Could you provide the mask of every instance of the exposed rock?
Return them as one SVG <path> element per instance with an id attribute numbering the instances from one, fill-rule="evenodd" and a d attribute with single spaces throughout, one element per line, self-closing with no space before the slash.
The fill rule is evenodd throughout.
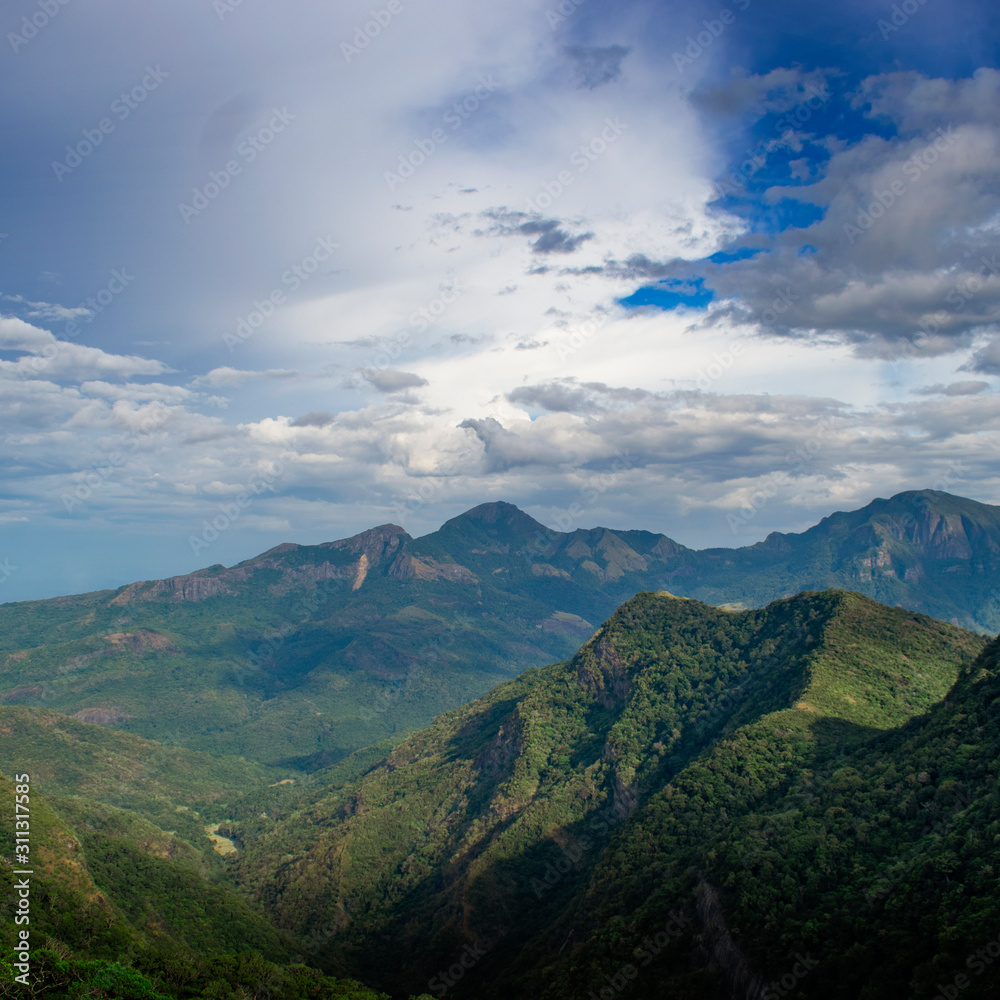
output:
<path id="1" fill-rule="evenodd" d="M 440 562 L 430 557 L 418 558 L 407 553 L 402 553 L 387 570 L 387 575 L 393 578 L 403 580 L 411 579 L 428 580 L 446 579 L 454 582 L 478 586 L 479 579 L 471 570 L 459 564 Z"/>
<path id="2" fill-rule="evenodd" d="M 134 633 L 113 633 L 103 637 L 108 641 L 112 642 L 117 648 L 129 650 L 133 653 L 140 654 L 150 651 L 180 653 L 179 649 L 166 637 L 154 631 L 141 629 Z"/>
<path id="3" fill-rule="evenodd" d="M 604 707 L 610 708 L 623 702 L 627 696 L 629 688 L 629 679 L 626 665 L 619 655 L 606 631 L 602 631 L 577 654 L 577 678 L 582 687 L 590 689 Z"/>
<path id="4" fill-rule="evenodd" d="M 555 577 L 569 580 L 571 578 L 570 574 L 547 563 L 533 563 L 531 569 L 533 575 L 539 577 Z"/>
<path id="5" fill-rule="evenodd" d="M 123 720 L 134 718 L 120 706 L 99 707 L 83 708 L 70 717 L 82 723 L 114 726 Z"/>
<path id="6" fill-rule="evenodd" d="M 363 584 L 367 575 L 368 569 L 368 556 L 363 551 L 358 561 L 355 577 L 352 586 L 352 591 L 357 591 Z"/>
<path id="7" fill-rule="evenodd" d="M 703 930 L 698 940 L 711 965 L 717 969 L 726 985 L 726 995 L 732 1000 L 758 1000 L 768 983 L 752 971 L 748 959 L 729 932 L 716 890 L 707 881 L 702 881 L 696 889 L 697 911 Z"/>

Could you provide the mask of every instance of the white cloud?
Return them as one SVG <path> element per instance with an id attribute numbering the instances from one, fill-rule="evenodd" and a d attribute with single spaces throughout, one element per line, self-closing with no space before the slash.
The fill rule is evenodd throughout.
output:
<path id="1" fill-rule="evenodd" d="M 192 380 L 191 386 L 228 387 L 236 386 L 248 381 L 259 379 L 290 379 L 299 377 L 299 372 L 287 369 L 272 369 L 261 371 L 240 370 L 227 366 L 223 366 L 211 370 L 207 373 Z"/>

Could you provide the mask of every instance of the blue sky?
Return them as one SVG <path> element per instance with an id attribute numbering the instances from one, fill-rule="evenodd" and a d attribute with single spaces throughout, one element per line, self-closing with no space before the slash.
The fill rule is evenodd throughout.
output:
<path id="1" fill-rule="evenodd" d="M 1000 90 L 995 9 L 985 2 L 798 4 L 744 0 L 695 4 L 516 1 L 507 5 L 343 3 L 208 0 L 66 3 L 52 16 L 39 3 L 17 0 L 0 19 L 0 109 L 5 147 L 0 163 L 0 601 L 102 588 L 244 559 L 282 541 L 321 542 L 392 520 L 418 535 L 483 500 L 508 499 L 550 525 L 644 527 L 693 545 L 741 545 L 908 488 L 932 487 L 999 503 Z"/>

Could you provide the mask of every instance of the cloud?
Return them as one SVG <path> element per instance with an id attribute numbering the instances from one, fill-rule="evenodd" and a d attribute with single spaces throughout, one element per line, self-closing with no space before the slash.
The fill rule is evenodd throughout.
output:
<path id="1" fill-rule="evenodd" d="M 630 48 L 620 45 L 612 45 L 603 47 L 570 46 L 565 49 L 566 54 L 573 64 L 575 78 L 579 87 L 591 90 L 615 80 L 621 76 L 623 59 L 631 52 Z"/>
<path id="2" fill-rule="evenodd" d="M 958 383 L 1000 373 L 1000 276 L 986 264 L 1000 248 L 996 70 L 972 71 L 979 43 L 993 38 L 986 4 L 949 18 L 926 9 L 885 45 L 865 4 L 794 17 L 762 0 L 681 72 L 669 55 L 717 14 L 676 3 L 583 7 L 554 27 L 538 3 L 517 0 L 467 13 L 452 0 L 408 10 L 348 60 L 340 48 L 357 34 L 357 11 L 307 0 L 292 19 L 274 5 L 239 5 L 219 32 L 204 30 L 204 10 L 174 4 L 161 19 L 131 22 L 133 46 L 153 52 L 172 76 L 61 184 L 56 199 L 38 200 L 39 167 L 77 141 L 122 87 L 118 13 L 103 9 L 73 33 L 55 32 L 0 67 L 9 135 L 34 125 L 5 163 L 5 290 L 24 293 L 2 302 L 20 320 L 0 323 L 3 491 L 32 521 L 19 536 L 34 544 L 65 528 L 64 557 L 36 570 L 69 591 L 190 569 L 185 540 L 228 498 L 205 491 L 244 483 L 260 468 L 283 468 L 274 484 L 204 558 L 235 561 L 277 541 L 334 539 L 389 519 L 424 530 L 485 499 L 510 499 L 540 515 L 582 504 L 578 523 L 644 526 L 715 544 L 732 539 L 724 514 L 786 477 L 740 541 L 907 487 L 934 485 L 960 457 L 966 479 L 954 488 L 986 500 L 1000 498 L 995 394 Z M 659 278 L 714 292 L 706 310 L 631 311 L 620 303 Z M 70 513 L 60 497 L 93 477 L 125 439 L 128 461 Z M 95 303 L 72 344 L 38 328 L 83 315 L 81 302 Z M 134 282 L 108 302 L 109 269 L 127 263 Z M 236 362 L 221 335 L 255 322 Z M 717 184 L 752 160 L 753 171 L 726 197 Z M 65 306 L 53 305 L 41 271 L 58 274 Z M 262 131 L 277 107 L 295 116 L 281 132 Z M 329 262 L 313 255 L 320 237 L 342 246 Z M 103 551 L 120 556 L 120 580 L 107 579 Z M 253 380 L 228 412 L 220 397 Z M 878 200 L 898 180 L 906 185 L 888 207 Z M 185 222 L 177 205 L 196 201 L 202 208 Z"/>
<path id="3" fill-rule="evenodd" d="M 54 343 L 55 339 L 52 334 L 15 317 L 0 317 L 0 350 L 10 351 L 21 350 L 38 353 L 45 347 Z"/>
<path id="4" fill-rule="evenodd" d="M 140 375 L 158 375 L 171 370 L 162 362 L 130 355 L 111 354 L 100 349 L 66 340 L 59 340 L 49 332 L 12 317 L 2 317 L 0 321 L 0 350 L 27 352 L 14 361 L 0 360 L 0 377 L 24 379 L 46 379 L 73 382 L 103 376 L 126 377 Z"/>
<path id="5" fill-rule="evenodd" d="M 605 273 L 638 279 L 645 277 L 686 279 L 696 272 L 715 293 L 716 304 L 706 322 L 742 322 L 779 337 L 837 338 L 855 345 L 859 356 L 897 358 L 940 355 L 970 346 L 980 331 L 1000 322 L 1000 130 L 971 112 L 973 101 L 995 85 L 992 75 L 972 82 L 906 77 L 905 82 L 936 97 L 922 101 L 919 119 L 901 96 L 900 80 L 892 75 L 867 80 L 864 94 L 894 94 L 876 99 L 876 106 L 921 126 L 902 135 L 867 135 L 835 148 L 812 183 L 775 184 L 754 195 L 760 215 L 766 219 L 771 205 L 792 204 L 820 211 L 820 218 L 803 225 L 783 225 L 769 237 L 760 235 L 733 242 L 727 251 L 765 247 L 770 253 L 716 263 L 635 255 L 604 261 Z M 951 112 L 964 109 L 970 121 L 947 117 Z"/>
<path id="6" fill-rule="evenodd" d="M 19 295 L 5 295 L 1 297 L 6 301 L 27 307 L 25 313 L 32 319 L 70 321 L 90 315 L 91 310 L 83 306 L 70 307 L 44 302 L 31 301 Z"/>
<path id="7" fill-rule="evenodd" d="M 957 396 L 975 395 L 983 392 L 989 388 L 989 383 L 982 381 L 963 381 L 946 384 L 936 384 L 916 387 L 910 390 L 912 394 L 929 396 L 934 395 Z"/>
<path id="8" fill-rule="evenodd" d="M 1000 375 L 1000 337 L 996 337 L 984 347 L 974 353 L 970 361 L 961 370 L 991 375 Z"/>
<path id="9" fill-rule="evenodd" d="M 798 68 L 779 67 L 760 75 L 735 76 L 723 83 L 708 84 L 692 92 L 691 99 L 696 106 L 707 113 L 731 116 L 749 115 L 758 118 L 766 113 L 787 111 L 815 96 L 825 97 L 827 93 L 827 81 L 840 73 L 827 69 L 806 72 Z"/>
<path id="10" fill-rule="evenodd" d="M 459 428 L 472 430 L 483 446 L 486 471 L 492 473 L 508 471 L 514 467 L 541 465 L 551 469 L 571 461 L 571 455 L 561 448 L 559 441 L 547 440 L 536 434 L 528 434 L 503 427 L 499 421 L 492 417 L 483 419 L 470 418 L 459 424 Z"/>
<path id="11" fill-rule="evenodd" d="M 298 371 L 286 369 L 272 369 L 260 371 L 244 370 L 235 369 L 226 365 L 211 370 L 207 374 L 192 379 L 191 386 L 228 387 L 239 385 L 247 381 L 260 379 L 281 380 L 300 377 Z"/>
<path id="12" fill-rule="evenodd" d="M 317 411 L 312 411 L 292 421 L 290 426 L 295 427 L 314 427 L 321 428 L 326 426 L 335 420 L 335 415 L 329 412 Z"/>
<path id="13" fill-rule="evenodd" d="M 379 392 L 394 393 L 407 389 L 421 387 L 428 384 L 427 380 L 413 373 L 392 369 L 364 371 L 364 376 Z"/>
<path id="14" fill-rule="evenodd" d="M 594 238 L 594 232 L 586 232 L 573 236 L 565 229 L 559 219 L 545 218 L 518 211 L 512 211 L 504 207 L 498 207 L 483 212 L 482 216 L 490 221 L 491 225 L 486 232 L 494 236 L 506 236 L 521 235 L 535 238 L 528 243 L 535 254 L 567 254 L 575 252 L 584 242 Z"/>
<path id="15" fill-rule="evenodd" d="M 113 383 L 97 380 L 82 382 L 79 387 L 81 393 L 88 396 L 94 396 L 110 400 L 128 400 L 134 402 L 148 402 L 154 400 L 175 403 L 179 403 L 190 399 L 193 395 L 188 388 L 158 383 L 135 384 L 131 383 Z"/>
<path id="16" fill-rule="evenodd" d="M 904 132 L 926 132 L 943 124 L 976 123 L 992 126 L 1000 125 L 1000 70 L 980 66 L 970 78 L 954 80 L 928 78 L 913 70 L 885 74 L 865 78 L 854 101 L 859 106 L 869 105 L 871 117 L 881 117 L 896 123 Z"/>
<path id="17" fill-rule="evenodd" d="M 634 405 L 638 403 L 665 397 L 640 389 L 618 387 L 613 388 L 601 382 L 579 383 L 574 378 L 563 378 L 542 384 L 519 387 L 506 394 L 511 403 L 555 413 L 596 413 L 623 405 Z"/>

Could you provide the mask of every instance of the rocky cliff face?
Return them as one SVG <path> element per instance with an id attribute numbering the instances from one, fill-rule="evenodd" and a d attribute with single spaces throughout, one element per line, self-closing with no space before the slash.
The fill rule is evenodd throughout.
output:
<path id="1" fill-rule="evenodd" d="M 114 605 L 125 605 L 138 601 L 166 600 L 195 602 L 218 596 L 233 596 L 260 572 L 268 570 L 280 572 L 280 580 L 269 584 L 270 593 L 279 595 L 299 586 L 308 586 L 324 580 L 341 579 L 355 583 L 373 569 L 382 570 L 393 564 L 410 538 L 403 528 L 387 523 L 349 538 L 312 547 L 285 543 L 234 567 L 213 566 L 193 573 L 161 580 L 136 583 L 124 588 L 110 603 Z"/>

